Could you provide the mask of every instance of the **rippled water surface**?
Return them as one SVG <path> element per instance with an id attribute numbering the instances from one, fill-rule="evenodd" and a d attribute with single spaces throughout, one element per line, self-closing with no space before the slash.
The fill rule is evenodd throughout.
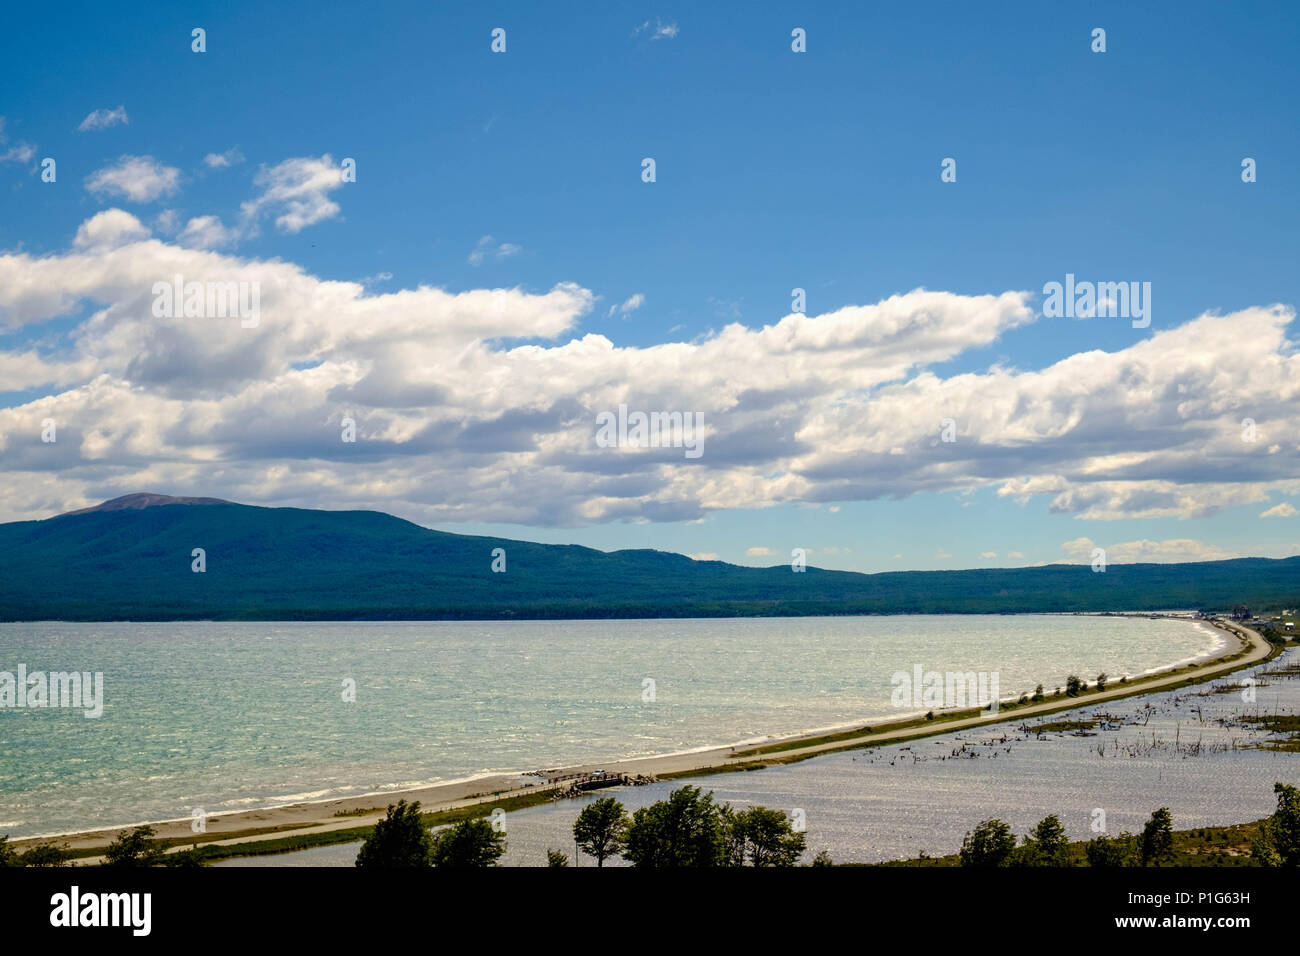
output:
<path id="1" fill-rule="evenodd" d="M 0 669 L 100 671 L 104 676 L 105 711 L 98 720 L 67 710 L 0 710 L 0 831 L 14 837 L 189 816 L 195 807 L 212 813 L 295 801 L 382 791 L 480 775 L 691 749 L 898 714 L 891 704 L 891 674 L 921 664 L 925 669 L 999 672 L 1001 694 L 1063 683 L 1066 674 L 1135 674 L 1204 654 L 1220 643 L 1216 631 L 1179 621 L 1065 616 L 898 617 L 576 622 L 0 624 Z M 344 681 L 356 681 L 356 703 L 343 700 Z M 646 700 L 646 680 L 654 681 L 654 701 Z"/>
<path id="2" fill-rule="evenodd" d="M 824 848 L 839 862 L 869 862 L 957 852 L 965 832 L 984 819 L 998 815 L 1022 835 L 1047 814 L 1059 815 L 1071 839 L 1089 839 L 1100 809 L 1108 833 L 1138 832 L 1156 807 L 1169 806 L 1177 829 L 1259 820 L 1275 809 L 1274 782 L 1300 785 L 1300 754 L 1257 749 L 1259 744 L 1278 740 L 1241 719 L 1244 715 L 1300 713 L 1300 675 L 1269 675 L 1281 666 L 1300 666 L 1300 652 L 1293 650 L 1278 661 L 1208 684 L 970 732 L 953 733 L 902 745 L 823 756 L 786 766 L 608 791 L 506 814 L 507 865 L 543 866 L 547 847 L 559 848 L 575 858 L 570 827 L 582 806 L 600 796 L 616 796 L 632 812 L 687 784 L 699 786 L 738 807 L 756 804 L 805 812 L 810 856 Z M 282 855 L 224 861 L 218 866 L 352 866 L 357 843 Z M 1084 736 L 1033 730 L 1046 722 L 1093 718 L 1101 722 Z M 1244 700 L 1238 683 L 1251 674 L 1260 680 L 1253 703 Z"/>

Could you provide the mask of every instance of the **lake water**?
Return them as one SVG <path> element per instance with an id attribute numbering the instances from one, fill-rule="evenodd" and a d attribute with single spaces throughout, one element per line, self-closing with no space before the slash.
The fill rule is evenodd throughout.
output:
<path id="1" fill-rule="evenodd" d="M 213 813 L 406 788 L 468 777 L 695 749 L 901 714 L 891 704 L 891 675 L 920 665 L 927 670 L 997 672 L 1002 696 L 1061 684 L 1068 673 L 1134 675 L 1206 654 L 1223 643 L 1210 628 L 1171 620 L 1059 616 L 910 616 L 727 620 L 353 623 L 0 624 L 0 671 L 90 671 L 104 674 L 103 716 L 88 720 L 80 710 L 0 709 L 0 832 L 19 837 L 190 816 L 195 807 Z M 345 700 L 345 682 L 355 682 L 355 702 Z"/>
<path id="2" fill-rule="evenodd" d="M 630 812 L 664 798 L 683 785 L 696 785 L 739 808 L 757 804 L 805 814 L 808 843 L 805 862 L 823 848 L 838 862 L 870 862 L 958 852 L 964 834 L 983 818 L 1001 817 L 1020 835 L 1048 814 L 1058 814 L 1072 840 L 1090 839 L 1100 823 L 1107 835 L 1139 831 L 1156 807 L 1170 807 L 1176 829 L 1233 824 L 1262 818 L 1275 810 L 1274 782 L 1300 785 L 1300 754 L 1256 748 L 1256 744 L 1279 740 L 1240 718 L 1244 715 L 1300 713 L 1300 673 L 1275 673 L 1300 662 L 1300 651 L 1292 649 L 1276 661 L 1207 684 L 966 732 L 951 733 L 906 744 L 826 755 L 790 765 L 612 790 L 508 813 L 504 819 L 508 848 L 502 865 L 542 866 L 547 848 L 559 848 L 585 867 L 595 862 L 574 852 L 570 828 L 582 807 L 598 797 L 615 796 Z M 354 843 L 274 856 L 230 859 L 215 866 L 353 866 L 359 845 Z M 1088 736 L 1032 730 L 1046 721 L 1106 717 Z M 1236 688 L 1247 675 L 1259 680 L 1251 703 Z M 616 857 L 605 865 L 626 865 Z"/>

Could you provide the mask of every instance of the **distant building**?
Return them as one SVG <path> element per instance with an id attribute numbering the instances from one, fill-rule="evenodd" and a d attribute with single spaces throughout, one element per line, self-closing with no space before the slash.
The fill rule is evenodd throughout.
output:
<path id="1" fill-rule="evenodd" d="M 1232 619 L 1242 621 L 1249 619 L 1251 615 L 1248 607 L 1243 604 L 1238 604 L 1233 607 L 1231 615 Z"/>

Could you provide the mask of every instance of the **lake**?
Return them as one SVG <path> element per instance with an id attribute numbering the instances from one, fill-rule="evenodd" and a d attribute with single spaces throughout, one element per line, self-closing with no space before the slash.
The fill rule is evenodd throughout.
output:
<path id="1" fill-rule="evenodd" d="M 1065 675 L 1138 674 L 1207 654 L 1223 644 L 1221 636 L 1206 626 L 1164 619 L 1030 615 L 505 622 L 68 624 L 48 622 L 0 625 L 0 670 L 102 672 L 103 715 L 92 719 L 73 709 L 0 709 L 0 832 L 18 837 L 188 817 L 197 808 L 213 813 L 406 788 L 482 775 L 695 749 L 901 715 L 891 702 L 891 674 L 915 668 L 998 673 L 1001 695 L 1064 684 Z"/>

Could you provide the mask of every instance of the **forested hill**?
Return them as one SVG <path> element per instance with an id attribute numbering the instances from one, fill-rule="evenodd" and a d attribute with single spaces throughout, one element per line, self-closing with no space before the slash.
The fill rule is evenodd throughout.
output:
<path id="1" fill-rule="evenodd" d="M 649 550 L 612 551 L 437 532 L 382 513 L 254 507 L 211 499 L 140 495 L 50 519 L 0 524 L 0 620 L 225 620 L 592 618 L 900 613 L 977 613 L 1124 610 L 1300 604 L 1300 557 L 1175 564 L 1112 565 L 1096 574 L 1086 565 L 866 574 L 789 567 L 750 568 Z M 494 549 L 504 549 L 505 572 L 493 572 Z M 197 547 L 204 550 L 205 571 L 193 571 Z"/>

